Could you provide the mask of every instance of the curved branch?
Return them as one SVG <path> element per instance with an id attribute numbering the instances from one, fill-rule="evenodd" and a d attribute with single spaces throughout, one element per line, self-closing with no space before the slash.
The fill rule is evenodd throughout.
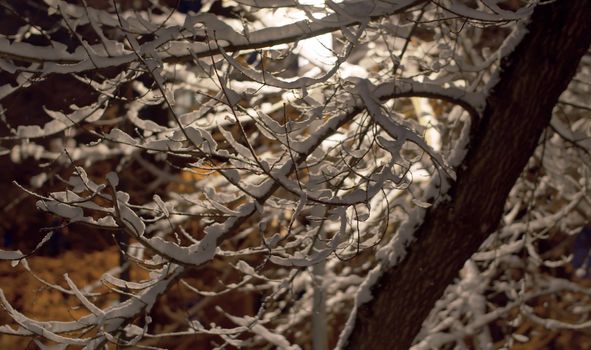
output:
<path id="1" fill-rule="evenodd" d="M 402 12 L 427 0 L 405 0 L 395 5 L 376 2 L 370 7 L 366 1 L 356 1 L 346 2 L 339 7 L 346 13 L 355 14 L 355 17 L 334 13 L 312 22 L 305 20 L 283 26 L 261 29 L 250 33 L 246 36 L 236 31 L 212 14 L 203 14 L 190 18 L 184 26 L 174 26 L 161 29 L 156 32 L 157 39 L 142 44 L 139 53 L 156 52 L 159 60 L 168 61 L 179 61 L 210 56 L 221 52 L 216 43 L 194 42 L 186 42 L 195 37 L 195 24 L 205 25 L 208 31 L 215 31 L 218 40 L 224 42 L 223 49 L 229 53 L 247 49 L 258 49 L 297 41 L 336 31 L 342 28 L 360 24 Z M 15 69 L 47 74 L 52 73 L 64 74 L 120 66 L 137 60 L 136 53 L 119 50 L 119 54 L 115 56 L 106 52 L 101 43 L 87 47 L 94 57 L 89 57 L 86 50 L 77 50 L 72 53 L 67 52 L 65 45 L 53 41 L 53 45 L 59 45 L 59 50 L 51 46 L 40 47 L 20 42 L 10 43 L 8 39 L 0 38 L 0 57 L 33 63 L 43 63 L 43 68 L 19 67 Z M 167 45 L 166 49 L 156 50 Z"/>
<path id="2" fill-rule="evenodd" d="M 450 200 L 430 209 L 414 232 L 414 241 L 406 247 L 406 258 L 391 267 L 392 260 L 379 265 L 369 277 L 366 289 L 358 295 L 358 302 L 340 343 L 350 349 L 408 349 L 420 329 L 422 323 L 465 262 L 497 227 L 508 195 L 538 143 L 544 129 L 549 125 L 553 108 L 575 74 L 579 62 L 591 43 L 591 22 L 585 17 L 591 10 L 591 3 L 586 0 L 558 1 L 537 6 L 527 27 L 528 31 L 513 51 L 503 58 L 497 83 L 487 99 L 481 120 L 472 126 L 468 151 L 457 178 L 448 193 Z"/>

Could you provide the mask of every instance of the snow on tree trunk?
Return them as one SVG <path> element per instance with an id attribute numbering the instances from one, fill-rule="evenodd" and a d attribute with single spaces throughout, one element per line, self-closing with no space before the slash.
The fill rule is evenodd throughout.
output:
<path id="1" fill-rule="evenodd" d="M 554 106 L 574 75 L 580 59 L 588 49 L 591 41 L 591 23 L 587 17 L 591 10 L 591 3 L 586 0 L 559 1 L 537 6 L 527 27 L 528 32 L 512 53 L 505 57 L 501 64 L 498 82 L 490 93 L 481 119 L 472 125 L 469 149 L 465 160 L 457 171 L 457 181 L 450 190 L 451 200 L 430 210 L 415 234 L 415 240 L 408 248 L 407 257 L 397 265 L 384 271 L 371 290 L 374 299 L 359 307 L 353 330 L 346 347 L 350 349 L 408 349 L 425 319 L 445 289 L 453 280 L 464 263 L 496 228 L 501 217 L 508 194 L 536 147 L 544 129 L 548 127 Z"/>

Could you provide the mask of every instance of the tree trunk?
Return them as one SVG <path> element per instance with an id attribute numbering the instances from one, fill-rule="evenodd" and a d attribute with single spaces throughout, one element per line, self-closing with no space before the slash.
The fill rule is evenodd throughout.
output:
<path id="1" fill-rule="evenodd" d="M 543 131 L 549 123 L 554 105 L 575 74 L 578 63 L 590 45 L 591 37 L 591 21 L 587 18 L 591 12 L 591 0 L 558 0 L 546 5 L 537 6 L 527 27 L 528 32 L 512 53 L 501 62 L 499 81 L 487 98 L 487 104 L 481 119 L 473 125 L 468 153 L 458 172 L 457 180 L 450 192 L 451 200 L 429 211 L 415 235 L 416 239 L 409 247 L 407 257 L 396 266 L 385 271 L 372 289 L 373 300 L 359 307 L 354 328 L 347 345 L 348 349 L 408 349 L 430 311 L 466 261 L 496 228 L 500 220 L 508 194 L 536 147 Z"/>

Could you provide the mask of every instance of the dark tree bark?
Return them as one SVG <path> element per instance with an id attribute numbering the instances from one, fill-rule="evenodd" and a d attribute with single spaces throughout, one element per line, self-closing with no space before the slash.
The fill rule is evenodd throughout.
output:
<path id="1" fill-rule="evenodd" d="M 430 311 L 466 261 L 496 228 L 500 220 L 508 194 L 536 147 L 544 129 L 548 126 L 554 106 L 574 75 L 580 59 L 589 47 L 591 40 L 591 0 L 559 0 L 546 5 L 537 6 L 528 25 L 529 32 L 511 54 L 501 62 L 499 81 L 487 99 L 487 105 L 479 122 L 473 125 L 468 153 L 458 172 L 457 180 L 450 192 L 451 200 L 429 211 L 415 235 L 416 239 L 410 246 L 406 258 L 396 266 L 385 271 L 372 290 L 373 299 L 359 308 L 354 329 L 349 340 L 348 349 L 408 349 Z"/>

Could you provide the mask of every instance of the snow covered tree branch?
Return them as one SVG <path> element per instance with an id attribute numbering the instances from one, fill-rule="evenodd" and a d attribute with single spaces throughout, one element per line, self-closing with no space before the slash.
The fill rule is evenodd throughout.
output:
<path id="1" fill-rule="evenodd" d="M 496 228 L 502 214 L 504 204 L 510 191 L 536 147 L 545 128 L 549 125 L 554 105 L 576 72 L 578 61 L 587 51 L 591 42 L 590 27 L 580 13 L 590 6 L 582 1 L 577 3 L 557 2 L 551 5 L 537 5 L 529 22 L 514 38 L 519 41 L 503 57 L 495 83 L 491 88 L 481 120 L 472 128 L 466 154 L 456 183 L 451 186 L 449 193 L 450 199 L 439 204 L 425 214 L 424 222 L 415 224 L 414 242 L 406 247 L 399 245 L 387 255 L 383 265 L 376 268 L 371 281 L 360 294 L 361 298 L 354 322 L 356 326 L 351 333 L 350 348 L 366 347 L 389 349 L 407 349 L 421 326 L 419 319 L 423 320 L 446 287 L 453 279 L 460 268 Z M 390 325 L 400 325 L 394 337 L 376 338 L 377 334 L 383 334 Z M 575 61 L 555 66 L 557 54 L 574 57 Z M 364 304 L 368 290 L 375 294 L 376 299 Z M 570 34 L 567 39 L 562 35 L 566 25 Z M 377 316 L 382 322 L 366 321 Z M 533 88 L 537 88 L 535 96 L 530 95 Z M 449 230 L 441 230 L 445 227 L 454 227 Z M 481 193 L 487 193 L 484 199 Z"/>
<path id="2" fill-rule="evenodd" d="M 38 217 L 25 225 L 27 234 L 17 234 L 8 218 L 0 254 L 3 271 L 23 273 L 62 301 L 62 316 L 36 314 L 4 285 L 0 289 L 0 334 L 30 338 L 41 348 L 74 346 L 92 349 L 112 347 L 179 348 L 181 343 L 198 348 L 243 348 L 320 349 L 347 344 L 351 348 L 409 348 L 414 340 L 417 348 L 460 344 L 468 336 L 485 345 L 494 341 L 488 328 L 516 311 L 534 323 L 556 328 L 584 327 L 536 314 L 526 303 L 555 292 L 587 293 L 565 278 L 545 276 L 538 266 L 558 267 L 569 263 L 567 257 L 547 258 L 536 242 L 550 242 L 555 235 L 547 233 L 561 220 L 561 233 L 575 234 L 586 223 L 580 218 L 591 203 L 586 192 L 589 175 L 585 101 L 589 64 L 584 2 L 541 4 L 524 1 L 401 0 L 397 1 L 230 0 L 70 1 L 7 1 L 0 6 L 5 23 L 0 24 L 0 163 L 7 169 L 1 188 L 9 199 L 1 204 L 7 217 Z M 525 251 L 537 265 L 526 268 L 544 283 L 527 283 L 522 298 L 488 310 L 487 303 L 504 264 Z M 95 253 L 114 260 L 91 267 L 78 262 L 66 272 L 47 277 L 36 259 L 80 252 L 79 262 Z M 568 36 L 541 24 L 547 15 L 568 30 Z M 556 173 L 557 158 L 570 167 L 567 180 Z M 569 81 L 571 85 L 551 120 L 552 110 Z M 537 164 L 528 178 L 528 161 Z M 94 272 L 83 277 L 77 274 L 87 268 Z M 573 78 L 581 55 L 580 74 Z M 470 302 L 456 302 L 469 294 Z M 452 283 L 463 265 L 458 283 Z"/>

